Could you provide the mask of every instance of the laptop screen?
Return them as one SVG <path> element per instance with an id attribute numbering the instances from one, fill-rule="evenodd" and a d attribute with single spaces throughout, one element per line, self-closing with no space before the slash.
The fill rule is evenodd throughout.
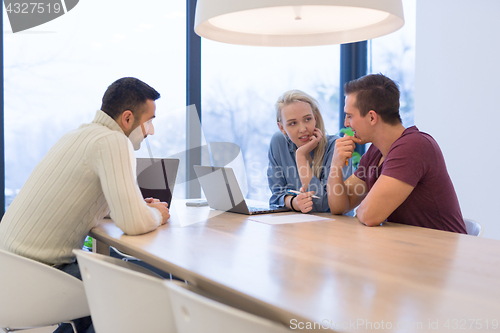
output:
<path id="1" fill-rule="evenodd" d="M 142 194 L 144 198 L 152 197 L 163 202 L 167 202 L 170 206 L 173 196 L 174 187 L 179 164 L 179 159 L 165 159 L 137 158 L 137 181 Z"/>
<path id="2" fill-rule="evenodd" d="M 204 193 L 211 208 L 227 211 L 236 207 L 244 201 L 244 199 L 232 168 L 224 167 L 198 166 L 193 166 Z"/>

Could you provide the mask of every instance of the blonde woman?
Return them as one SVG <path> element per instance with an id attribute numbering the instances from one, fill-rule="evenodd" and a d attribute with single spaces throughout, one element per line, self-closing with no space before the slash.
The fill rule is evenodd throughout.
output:
<path id="1" fill-rule="evenodd" d="M 285 206 L 295 211 L 304 213 L 313 212 L 329 212 L 328 200 L 326 187 L 333 153 L 337 136 L 331 135 L 325 135 L 324 123 L 316 100 L 307 94 L 299 90 L 291 90 L 284 93 L 275 104 L 276 117 L 279 130 L 271 139 L 269 154 L 268 182 L 272 193 L 270 200 L 271 205 Z M 345 180 L 352 174 L 351 162 L 349 159 L 349 165 L 344 167 L 343 174 Z M 300 192 L 300 194 L 289 192 L 290 190 Z"/>

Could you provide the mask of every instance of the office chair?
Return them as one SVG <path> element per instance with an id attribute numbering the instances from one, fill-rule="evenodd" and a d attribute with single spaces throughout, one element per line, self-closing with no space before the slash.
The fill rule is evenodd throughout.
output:
<path id="1" fill-rule="evenodd" d="M 49 326 L 65 322 L 70 323 L 76 333 L 76 329 L 71 320 L 78 318 L 89 316 L 90 312 L 82 281 L 64 272 L 50 266 L 0 249 L 0 329 L 6 332 L 38 327 Z"/>
<path id="2" fill-rule="evenodd" d="M 245 333 L 285 333 L 290 331 L 281 324 L 243 311 L 205 297 L 182 286 L 165 281 L 164 283 L 170 291 L 170 297 L 178 333 L 197 333 L 201 332 L 208 333 L 232 332 Z"/>
<path id="3" fill-rule="evenodd" d="M 478 222 L 470 219 L 464 219 L 465 224 L 467 233 L 469 235 L 478 236 L 476 237 L 481 237 L 484 232 L 484 229 L 482 225 Z"/>
<path id="4" fill-rule="evenodd" d="M 142 267 L 116 258 L 78 250 L 74 250 L 80 269 L 89 305 L 95 331 L 99 333 L 158 332 L 166 333 L 176 332 L 175 323 L 171 309 L 168 289 L 163 285 L 163 281 L 157 275 Z"/>
<path id="5" fill-rule="evenodd" d="M 217 332 L 238 332 L 281 333 L 290 332 L 280 324 L 256 316 L 215 301 L 194 292 L 194 287 L 178 282 L 173 282 L 149 276 L 150 272 L 139 266 L 118 259 L 74 249 L 81 270 L 85 288 L 96 333 L 169 332 L 202 332 L 206 333 Z"/>

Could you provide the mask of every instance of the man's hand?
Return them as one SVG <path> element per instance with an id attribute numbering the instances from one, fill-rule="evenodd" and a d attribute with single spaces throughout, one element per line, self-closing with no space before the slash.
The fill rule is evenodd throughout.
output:
<path id="1" fill-rule="evenodd" d="M 146 198 L 144 199 L 146 203 L 154 203 L 161 202 L 159 201 L 161 200 L 157 199 L 150 197 L 151 198 Z"/>
<path id="2" fill-rule="evenodd" d="M 302 154 L 303 156 L 307 156 L 310 152 L 316 148 L 320 141 L 323 137 L 323 134 L 319 128 L 315 128 L 313 134 L 309 137 L 309 142 L 305 144 L 297 149 L 296 154 Z"/>
<path id="3" fill-rule="evenodd" d="M 361 139 L 356 137 L 348 136 L 344 136 L 344 137 L 336 139 L 335 144 L 335 148 L 331 164 L 332 167 L 338 167 L 342 168 L 346 165 L 346 161 L 351 158 L 355 149 L 355 143 L 361 143 Z"/>
<path id="4" fill-rule="evenodd" d="M 314 195 L 315 191 L 303 192 L 303 188 L 302 188 L 300 189 L 302 193 L 297 195 L 295 201 L 296 204 L 301 211 L 303 213 L 307 213 L 311 211 L 313 207 L 312 195 Z"/>
<path id="5" fill-rule="evenodd" d="M 165 202 L 161 202 L 157 199 L 153 199 L 152 201 L 153 202 L 148 202 L 148 199 L 152 199 L 153 198 L 147 198 L 146 201 L 148 205 L 149 206 L 157 209 L 161 212 L 162 216 L 162 220 L 161 225 L 165 225 L 170 217 L 168 206 L 169 205 Z M 154 201 L 157 200 L 159 201 Z"/>

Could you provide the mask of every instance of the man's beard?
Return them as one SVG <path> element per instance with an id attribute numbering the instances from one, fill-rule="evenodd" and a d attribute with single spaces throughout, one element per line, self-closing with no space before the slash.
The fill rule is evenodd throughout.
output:
<path id="1" fill-rule="evenodd" d="M 128 137 L 132 144 L 133 144 L 134 150 L 139 150 L 141 144 L 144 139 L 144 135 L 143 132 L 142 127 L 143 126 L 139 125 L 130 133 Z"/>

